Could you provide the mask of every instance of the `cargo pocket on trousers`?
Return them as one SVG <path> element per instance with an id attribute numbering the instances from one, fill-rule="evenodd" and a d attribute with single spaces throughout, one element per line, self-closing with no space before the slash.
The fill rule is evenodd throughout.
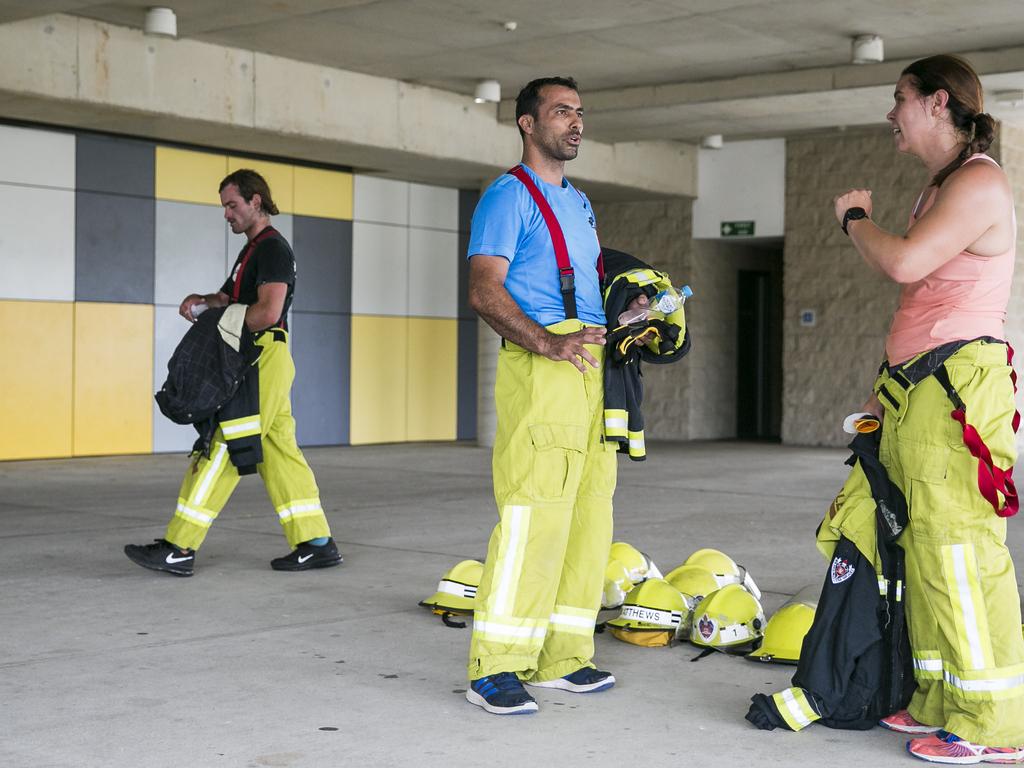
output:
<path id="1" fill-rule="evenodd" d="M 572 425 L 550 424 L 537 424 L 528 426 L 533 448 L 532 477 L 535 497 L 542 500 L 559 500 L 575 490 L 579 483 L 582 469 L 587 434 L 584 428 Z"/>
<path id="2" fill-rule="evenodd" d="M 945 482 L 949 463 L 951 450 L 949 444 L 941 444 L 907 441 L 902 441 L 899 447 L 900 459 L 904 474 L 907 478 L 932 484 L 940 484 Z"/>

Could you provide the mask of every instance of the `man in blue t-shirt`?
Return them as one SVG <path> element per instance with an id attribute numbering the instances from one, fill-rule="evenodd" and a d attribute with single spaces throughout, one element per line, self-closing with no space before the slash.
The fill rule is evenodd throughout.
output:
<path id="1" fill-rule="evenodd" d="M 593 636 L 612 533 L 612 497 L 616 480 L 615 445 L 603 442 L 603 365 L 605 328 L 595 216 L 588 199 L 564 178 L 564 164 L 578 155 L 583 126 L 583 110 L 575 80 L 553 76 L 530 82 L 517 97 L 516 116 L 523 143 L 522 165 L 497 179 L 484 193 L 473 216 L 468 254 L 470 261 L 469 301 L 474 310 L 502 337 L 495 390 L 498 423 L 493 456 L 493 478 L 500 521 L 492 534 L 476 603 L 470 652 L 468 701 L 496 714 L 523 714 L 538 710 L 524 684 L 588 693 L 613 687 L 616 678 L 592 665 Z M 563 237 L 574 280 L 559 280 L 567 271 L 556 262 L 556 240 Z"/>

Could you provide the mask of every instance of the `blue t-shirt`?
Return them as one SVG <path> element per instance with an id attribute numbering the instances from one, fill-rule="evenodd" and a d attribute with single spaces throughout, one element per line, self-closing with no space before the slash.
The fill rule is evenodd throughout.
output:
<path id="1" fill-rule="evenodd" d="M 510 263 L 504 286 L 527 315 L 544 327 L 566 319 L 552 240 L 542 214 L 525 185 L 507 172 L 493 182 L 484 193 L 475 210 L 472 220 L 468 257 L 478 254 L 505 257 Z M 596 266 L 600 251 L 594 214 L 589 200 L 564 179 L 561 186 L 546 183 L 524 164 L 525 169 L 549 203 L 562 229 L 574 273 L 577 311 L 580 321 L 603 326 L 606 322 Z"/>

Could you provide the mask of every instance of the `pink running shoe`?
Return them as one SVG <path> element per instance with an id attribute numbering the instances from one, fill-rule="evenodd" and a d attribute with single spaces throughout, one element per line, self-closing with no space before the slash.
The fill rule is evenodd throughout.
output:
<path id="1" fill-rule="evenodd" d="M 945 731 L 940 731 L 936 734 L 907 741 L 907 750 L 911 755 L 930 762 L 961 765 L 986 763 L 1013 764 L 1024 762 L 1024 747 L 1014 748 L 999 748 L 973 744 Z"/>
<path id="2" fill-rule="evenodd" d="M 879 725 L 890 730 L 905 734 L 924 735 L 935 733 L 941 729 L 937 726 L 930 726 L 921 723 L 911 716 L 907 710 L 903 709 L 891 715 L 880 720 Z"/>

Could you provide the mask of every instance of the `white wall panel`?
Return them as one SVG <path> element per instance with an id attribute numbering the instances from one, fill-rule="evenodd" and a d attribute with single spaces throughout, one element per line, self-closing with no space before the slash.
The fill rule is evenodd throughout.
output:
<path id="1" fill-rule="evenodd" d="M 74 191 L 14 185 L 0 183 L 0 203 L 4 224 L 0 228 L 0 298 L 73 301 L 75 287 L 75 195 Z"/>
<path id="2" fill-rule="evenodd" d="M 75 134 L 0 125 L 0 182 L 58 187 L 72 190 L 75 186 Z"/>
<path id="3" fill-rule="evenodd" d="M 409 222 L 409 183 L 367 176 L 355 175 L 354 186 L 353 216 L 355 221 L 397 224 L 404 225 Z"/>
<path id="4" fill-rule="evenodd" d="M 226 234 L 227 226 L 219 209 L 206 205 L 156 200 L 155 247 L 155 303 L 178 306 L 184 297 L 191 293 L 212 293 L 219 289 L 227 275 Z"/>
<path id="5" fill-rule="evenodd" d="M 409 294 L 409 315 L 416 316 L 454 318 L 458 317 L 458 233 L 411 227 L 409 231 L 409 267 L 408 272 Z"/>
<path id="6" fill-rule="evenodd" d="M 178 343 L 189 327 L 188 323 L 178 315 L 177 308 L 156 306 L 154 310 L 154 334 L 153 385 L 155 392 L 162 386 L 167 377 L 167 364 Z M 190 450 L 197 436 L 195 428 L 190 425 L 179 425 L 174 423 L 161 413 L 154 399 L 153 404 L 153 452 L 173 452 Z"/>
<path id="7" fill-rule="evenodd" d="M 406 227 L 382 225 L 355 221 L 353 225 L 352 312 L 358 314 L 396 315 L 400 316 L 408 314 L 408 231 Z"/>
<path id="8" fill-rule="evenodd" d="M 786 143 L 785 139 L 766 139 L 725 143 L 721 150 L 700 149 L 698 159 L 698 196 L 693 205 L 693 238 L 721 238 L 723 222 L 754 221 L 754 237 L 782 237 L 784 233 Z"/>
<path id="9" fill-rule="evenodd" d="M 458 189 L 411 183 L 409 190 L 409 226 L 458 231 Z"/>

